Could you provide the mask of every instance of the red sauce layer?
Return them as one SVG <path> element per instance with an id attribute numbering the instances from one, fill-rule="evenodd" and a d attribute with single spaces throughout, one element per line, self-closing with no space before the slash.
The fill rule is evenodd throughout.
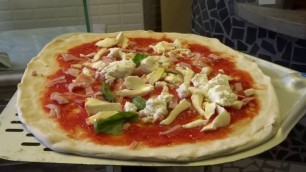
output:
<path id="1" fill-rule="evenodd" d="M 60 118 L 54 118 L 67 133 L 71 137 L 78 139 L 88 138 L 100 144 L 117 145 L 128 145 L 134 141 L 138 141 L 145 145 L 153 147 L 206 141 L 219 139 L 227 137 L 232 132 L 229 127 L 220 128 L 214 131 L 200 132 L 201 127 L 198 127 L 190 129 L 180 129 L 168 135 L 159 135 L 159 133 L 179 124 L 185 124 L 199 118 L 199 116 L 195 110 L 185 111 L 180 114 L 172 124 L 168 126 L 164 126 L 156 124 L 145 124 L 138 122 L 133 122 L 129 128 L 121 135 L 111 135 L 100 133 L 95 133 L 92 126 L 88 126 L 85 121 L 88 116 L 84 107 L 85 99 L 80 95 L 84 94 L 84 90 L 81 89 L 74 91 L 75 95 L 68 94 L 67 83 L 61 83 L 45 89 L 44 97 L 41 102 L 43 106 L 50 103 L 57 103 L 49 99 L 51 92 L 59 92 L 66 95 L 71 103 L 63 105 L 59 105 L 61 110 L 61 114 Z M 217 60 L 214 60 L 209 64 L 213 69 L 212 75 L 216 75 L 221 68 L 224 72 L 224 73 L 233 77 L 238 78 L 233 82 L 240 82 L 244 89 L 251 88 L 253 83 L 251 76 L 247 72 L 237 69 L 234 62 L 229 59 L 221 58 Z M 230 108 L 225 108 L 231 113 L 231 125 L 243 119 L 251 119 L 259 112 L 259 105 L 258 100 L 255 99 L 238 111 Z M 71 49 L 67 52 L 78 57 L 81 54 L 87 54 L 98 51 L 98 48 L 94 45 L 96 41 L 95 42 L 84 44 Z M 54 74 L 48 77 L 50 80 L 65 75 L 68 82 L 69 83 L 75 78 L 64 73 L 65 69 L 69 68 L 74 62 L 64 62 L 59 55 L 56 58 L 61 68 Z M 161 40 L 138 38 L 130 39 L 134 44 L 129 48 L 140 49 L 144 49 L 151 45 L 163 40 L 169 41 L 170 40 L 165 38 Z M 206 56 L 212 53 L 209 48 L 193 44 L 194 45 L 189 45 L 190 51 L 199 53 L 204 56 Z M 93 87 L 94 91 L 99 91 L 101 84 L 97 81 Z M 160 94 L 161 89 L 156 89 L 147 97 Z M 180 62 L 188 63 L 192 65 L 190 61 L 182 59 Z M 169 90 L 176 97 L 178 96 L 175 90 Z M 124 98 L 121 103 L 124 104 L 125 101 L 129 101 L 129 98 Z M 146 53 L 152 53 L 152 50 L 148 49 L 147 48 Z M 199 69 L 194 68 L 194 71 L 199 72 Z M 45 108 L 46 112 L 49 112 L 49 109 Z"/>

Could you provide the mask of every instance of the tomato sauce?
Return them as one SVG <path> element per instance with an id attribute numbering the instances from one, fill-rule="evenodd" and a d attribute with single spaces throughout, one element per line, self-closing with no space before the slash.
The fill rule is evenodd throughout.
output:
<path id="1" fill-rule="evenodd" d="M 230 127 L 219 128 L 219 129 L 212 131 L 200 132 L 201 127 L 197 127 L 190 129 L 180 129 L 168 135 L 160 135 L 159 133 L 167 130 L 179 124 L 185 124 L 199 118 L 199 116 L 194 109 L 183 111 L 170 126 L 166 126 L 155 124 L 146 124 L 139 122 L 132 122 L 130 127 L 121 135 L 112 135 L 95 132 L 92 125 L 87 125 L 85 120 L 88 116 L 85 109 L 84 104 L 85 102 L 84 97 L 76 95 L 79 94 L 84 94 L 84 90 L 81 89 L 73 91 L 77 94 L 70 94 L 68 93 L 67 84 L 71 82 L 74 77 L 64 74 L 65 69 L 69 68 L 73 62 L 64 62 L 60 56 L 55 57 L 62 69 L 47 78 L 50 80 L 65 75 L 68 82 L 54 85 L 45 89 L 44 97 L 41 102 L 43 106 L 55 102 L 49 99 L 51 92 L 59 92 L 66 95 L 71 103 L 62 105 L 59 105 L 61 110 L 61 116 L 55 119 L 71 138 L 88 138 L 100 144 L 117 145 L 128 145 L 134 141 L 138 141 L 148 146 L 153 147 L 199 142 L 224 138 L 228 136 L 231 132 Z M 214 60 L 210 65 L 213 69 L 212 75 L 216 75 L 221 68 L 224 72 L 226 74 L 239 79 L 234 81 L 242 84 L 243 88 L 247 89 L 252 87 L 253 81 L 251 77 L 248 73 L 238 69 L 235 67 L 235 63 L 225 58 Z M 226 108 L 231 115 L 231 125 L 243 119 L 252 119 L 258 112 L 259 108 L 258 100 L 255 99 L 238 111 L 230 108 Z M 71 49 L 67 52 L 77 57 L 81 54 L 87 54 L 98 51 L 94 40 L 94 42 L 84 44 Z M 138 38 L 129 39 L 134 43 L 133 46 L 144 48 L 163 40 L 168 42 L 172 41 L 164 37 L 162 40 Z M 192 52 L 197 52 L 204 56 L 208 56 L 211 52 L 209 48 L 194 44 L 188 46 Z M 163 88 L 157 88 L 144 98 L 156 95 L 159 95 Z M 94 88 L 95 91 L 99 91 L 101 84 L 100 82 L 96 81 Z M 170 88 L 169 91 L 175 98 L 179 98 L 175 90 Z M 122 106 L 126 101 L 130 101 L 130 98 L 123 98 L 121 101 Z M 183 62 L 192 65 L 190 60 L 183 59 L 179 62 Z M 201 70 L 194 68 L 195 72 L 199 72 Z M 45 108 L 46 112 L 49 112 L 49 109 Z M 210 121 L 215 117 L 214 115 Z"/>

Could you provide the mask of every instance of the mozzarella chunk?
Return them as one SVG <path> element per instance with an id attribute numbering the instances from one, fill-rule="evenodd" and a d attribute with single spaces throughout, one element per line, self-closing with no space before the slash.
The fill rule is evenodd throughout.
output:
<path id="1" fill-rule="evenodd" d="M 122 108 L 120 103 L 112 103 L 108 102 L 93 98 L 87 98 L 86 102 L 85 103 L 85 108 L 88 114 L 91 115 L 95 114 L 101 111 L 122 111 Z"/>
<path id="2" fill-rule="evenodd" d="M 194 86 L 194 87 L 199 88 L 203 89 L 202 88 L 206 85 L 207 85 L 208 81 L 207 75 L 206 74 L 198 73 L 199 74 L 195 74 L 193 78 L 191 80 Z"/>
<path id="3" fill-rule="evenodd" d="M 160 67 L 159 63 L 157 61 L 159 60 L 155 57 L 157 56 L 148 56 L 148 57 L 142 60 L 140 64 L 140 67 L 144 68 L 145 69 L 146 69 L 151 72 L 155 70 Z"/>
<path id="4" fill-rule="evenodd" d="M 99 50 L 94 56 L 92 61 L 95 62 L 99 60 L 104 53 L 108 52 L 108 49 L 103 48 Z"/>
<path id="5" fill-rule="evenodd" d="M 166 81 L 175 85 L 181 85 L 179 84 L 183 83 L 183 79 L 180 75 L 176 74 L 168 73 L 166 77 L 165 76 L 165 81 Z"/>
<path id="6" fill-rule="evenodd" d="M 118 41 L 118 46 L 120 46 L 122 48 L 126 48 L 128 45 L 129 39 L 126 37 L 125 36 L 123 33 L 124 32 L 120 32 L 117 36 L 116 38 Z"/>
<path id="7" fill-rule="evenodd" d="M 182 125 L 183 128 L 192 128 L 205 125 L 208 123 L 208 120 L 199 119 L 194 121 L 193 121 L 186 124 Z"/>
<path id="8" fill-rule="evenodd" d="M 190 83 L 190 82 L 194 75 L 194 71 L 189 68 L 185 68 L 185 70 L 183 67 L 177 66 L 175 69 L 182 73 L 184 77 L 184 83 Z"/>
<path id="9" fill-rule="evenodd" d="M 128 102 L 126 102 L 124 106 L 124 111 L 127 111 L 125 112 L 129 111 L 136 112 L 137 111 L 137 107 L 132 103 Z"/>
<path id="10" fill-rule="evenodd" d="M 146 81 L 137 76 L 127 76 L 124 81 L 124 84 L 127 89 L 131 89 L 133 90 L 140 89 L 144 86 L 146 85 L 145 82 Z"/>
<path id="11" fill-rule="evenodd" d="M 202 107 L 203 99 L 204 101 L 204 96 L 200 93 L 196 93 L 192 95 L 191 98 L 192 103 L 194 107 L 200 115 L 206 116 L 205 115 L 205 113 Z"/>
<path id="12" fill-rule="evenodd" d="M 163 89 L 161 93 L 157 98 L 163 100 L 164 100 L 168 103 L 170 103 L 172 101 L 173 95 L 169 93 L 168 94 L 169 88 L 167 86 L 163 86 Z"/>
<path id="13" fill-rule="evenodd" d="M 120 50 L 119 54 L 121 59 L 125 60 L 129 60 L 134 58 L 135 57 L 135 53 L 129 52 L 130 53 L 122 52 Z"/>
<path id="14" fill-rule="evenodd" d="M 244 103 L 242 102 L 244 101 L 235 100 L 237 101 L 234 101 L 231 105 L 231 107 L 237 110 L 240 110 L 242 107 Z"/>
<path id="15" fill-rule="evenodd" d="M 109 51 L 110 51 L 108 55 L 106 56 L 112 58 L 119 56 L 120 50 L 120 48 L 110 48 Z"/>
<path id="16" fill-rule="evenodd" d="M 165 42 L 167 41 L 162 41 L 154 45 L 150 45 L 149 47 L 151 47 L 154 51 L 155 52 L 159 54 L 161 54 L 171 50 L 175 49 L 175 45 L 173 43 Z"/>
<path id="17" fill-rule="evenodd" d="M 207 76 L 211 74 L 212 70 L 212 68 L 208 66 L 206 66 L 202 68 L 200 73 L 206 74 Z"/>
<path id="18" fill-rule="evenodd" d="M 127 89 L 120 90 L 115 92 L 116 95 L 126 97 L 143 96 L 147 94 L 153 90 L 154 88 L 154 86 L 149 84 L 145 84 L 145 81 L 140 78 L 137 76 L 128 76 L 125 78 L 124 85 L 125 85 Z"/>
<path id="19" fill-rule="evenodd" d="M 116 45 L 117 43 L 118 45 L 118 40 L 115 38 L 105 38 L 105 39 L 98 41 L 95 45 L 99 47 L 101 47 L 108 48 Z"/>
<path id="20" fill-rule="evenodd" d="M 99 112 L 87 118 L 86 119 L 86 123 L 87 125 L 91 125 L 95 123 L 96 121 L 101 119 L 105 119 L 118 113 L 118 111 L 102 111 L 100 112 Z"/>
<path id="21" fill-rule="evenodd" d="M 230 123 L 231 117 L 229 113 L 222 107 L 221 106 L 217 106 L 218 116 L 209 124 L 205 126 L 200 130 L 202 131 L 206 131 L 215 130 L 222 127 L 228 126 Z"/>
<path id="22" fill-rule="evenodd" d="M 205 102 L 204 105 L 205 108 L 203 109 L 205 109 L 204 114 L 204 115 L 206 119 L 210 119 L 210 117 L 215 113 L 216 105 L 217 107 L 216 103 L 212 102 L 214 103 L 211 103 Z"/>
<path id="23" fill-rule="evenodd" d="M 164 125 L 168 125 L 172 123 L 176 118 L 178 114 L 179 114 L 190 107 L 191 105 L 192 104 L 185 99 L 184 99 L 182 100 L 181 100 L 177 106 L 170 112 L 167 118 L 160 122 L 160 124 Z"/>
<path id="24" fill-rule="evenodd" d="M 157 62 L 164 68 L 168 68 L 173 62 L 173 61 L 165 56 L 154 56 L 157 58 Z"/>
<path id="25" fill-rule="evenodd" d="M 243 91 L 246 96 L 250 96 L 255 94 L 255 90 L 252 88 L 248 89 Z"/>
<path id="26" fill-rule="evenodd" d="M 230 89 L 229 83 L 228 81 L 232 79 L 228 76 L 223 74 L 219 74 L 213 78 L 207 82 L 209 83 L 207 84 L 205 89 L 208 90 L 214 87 L 214 86 L 223 85 L 229 88 Z"/>
<path id="27" fill-rule="evenodd" d="M 120 90 L 115 92 L 116 95 L 124 97 L 129 97 L 142 96 L 146 95 L 152 91 L 153 89 L 154 91 L 154 86 L 150 85 L 145 85 L 147 86 L 142 87 L 142 89 L 138 90 L 130 90 L 126 89 Z"/>
<path id="28" fill-rule="evenodd" d="M 187 97 L 190 96 L 190 91 L 188 90 L 189 86 L 189 83 L 184 83 L 180 85 L 176 90 L 176 92 L 177 92 L 179 97 L 182 99 Z"/>
<path id="29" fill-rule="evenodd" d="M 102 70 L 101 73 L 103 76 L 104 74 L 106 78 L 108 83 L 112 83 L 112 82 L 114 79 L 123 78 L 127 76 L 131 75 L 136 66 L 134 62 L 130 60 L 123 60 L 119 61 L 115 61 L 111 63 Z"/>
<path id="30" fill-rule="evenodd" d="M 156 82 L 155 83 L 155 87 L 160 87 L 167 86 L 167 82 L 163 81 L 158 81 Z"/>
<path id="31" fill-rule="evenodd" d="M 98 61 L 96 62 L 91 64 L 90 67 L 99 70 L 97 71 L 101 71 L 105 66 L 106 68 L 106 64 L 102 61 Z"/>
<path id="32" fill-rule="evenodd" d="M 229 86 L 221 85 L 217 85 L 208 90 L 207 96 L 211 102 L 215 102 L 220 105 L 223 106 L 229 106 L 236 101 L 238 97 L 237 96 L 236 94 L 232 93 Z"/>
<path id="33" fill-rule="evenodd" d="M 148 80 L 150 84 L 153 84 L 157 81 L 163 76 L 165 69 L 163 68 L 158 68 L 158 69 L 152 72 L 146 76 L 147 82 Z"/>
<path id="34" fill-rule="evenodd" d="M 92 77 L 93 75 L 92 71 L 91 71 L 86 67 L 84 67 L 82 71 L 82 73 L 88 76 Z"/>
<path id="35" fill-rule="evenodd" d="M 164 116 L 168 114 L 167 106 L 167 102 L 164 100 L 156 98 L 151 98 L 147 100 L 145 108 L 143 110 L 139 111 L 139 114 L 143 116 L 148 117 L 148 118 L 153 117 L 153 121 L 152 122 L 156 121 L 155 120 L 164 118 Z"/>

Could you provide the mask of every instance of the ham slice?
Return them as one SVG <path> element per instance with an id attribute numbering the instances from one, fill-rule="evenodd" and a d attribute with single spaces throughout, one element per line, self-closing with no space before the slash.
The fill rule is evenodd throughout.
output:
<path id="1" fill-rule="evenodd" d="M 128 145 L 129 149 L 136 149 L 137 145 L 138 147 L 139 142 L 134 140 L 134 142 L 133 140 L 129 146 Z"/>
<path id="2" fill-rule="evenodd" d="M 85 89 L 86 96 L 90 96 L 94 94 L 94 92 L 91 86 L 87 87 Z"/>
<path id="3" fill-rule="evenodd" d="M 47 82 L 47 87 L 51 87 L 56 84 L 60 83 L 64 83 L 68 81 L 66 80 L 65 76 L 61 76 L 53 79 L 48 83 Z"/>
<path id="4" fill-rule="evenodd" d="M 69 84 L 68 87 L 68 89 L 71 93 L 75 88 L 79 87 L 84 88 L 91 86 L 91 85 L 95 80 L 95 79 L 89 76 L 82 73 L 74 80 L 74 82 Z"/>
<path id="5" fill-rule="evenodd" d="M 60 108 L 56 105 L 52 104 L 48 104 L 44 106 L 49 109 L 50 109 L 50 113 L 49 111 L 50 115 L 55 116 L 59 118 L 60 116 Z"/>
<path id="6" fill-rule="evenodd" d="M 78 69 L 72 68 L 68 68 L 64 73 L 71 75 L 75 77 L 77 77 L 80 73 L 81 71 Z"/>
<path id="7" fill-rule="evenodd" d="M 76 60 L 80 61 L 78 60 L 84 60 L 81 58 L 79 58 L 71 54 L 65 53 L 64 53 L 60 55 L 62 56 L 62 57 L 65 62 Z"/>
<path id="8" fill-rule="evenodd" d="M 159 135 L 166 135 L 170 134 L 179 129 L 183 127 L 179 124 L 177 125 L 176 125 L 173 127 L 165 131 L 159 132 Z"/>
<path id="9" fill-rule="evenodd" d="M 55 100 L 58 104 L 65 104 L 69 103 L 68 99 L 65 98 L 61 93 L 57 92 L 53 92 L 52 94 L 51 92 L 50 98 L 51 100 Z"/>

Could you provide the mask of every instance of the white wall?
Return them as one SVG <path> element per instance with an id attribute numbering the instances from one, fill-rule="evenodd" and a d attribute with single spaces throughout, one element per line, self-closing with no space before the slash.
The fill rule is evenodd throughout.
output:
<path id="1" fill-rule="evenodd" d="M 83 5 L 82 0 L 0 0 L 0 31 L 20 29 L 38 28 L 47 27 L 81 25 L 85 24 Z M 144 29 L 142 0 L 87 0 L 89 5 L 89 12 L 93 23 L 98 24 L 106 24 L 107 32 L 125 30 Z"/>

